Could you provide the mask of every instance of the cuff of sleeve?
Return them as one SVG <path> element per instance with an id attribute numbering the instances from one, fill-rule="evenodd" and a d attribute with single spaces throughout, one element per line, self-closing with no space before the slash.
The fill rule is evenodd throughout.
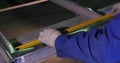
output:
<path id="1" fill-rule="evenodd" d="M 64 52 L 65 52 L 64 47 L 65 49 L 64 42 L 66 41 L 67 37 L 66 35 L 60 35 L 60 37 L 59 35 L 55 41 L 55 46 L 57 54 L 58 57 L 67 58 L 67 57 Z"/>

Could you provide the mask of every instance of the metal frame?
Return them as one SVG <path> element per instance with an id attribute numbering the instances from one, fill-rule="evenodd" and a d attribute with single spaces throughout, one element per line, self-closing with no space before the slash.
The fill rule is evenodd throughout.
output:
<path id="1" fill-rule="evenodd" d="M 2 50 L 4 49 L 0 46 L 0 56 L 1 54 L 0 59 L 2 57 L 6 63 L 10 63 L 11 62 L 9 57 L 7 55 L 5 51 L 6 50 Z"/>
<path id="2" fill-rule="evenodd" d="M 76 3 L 69 0 L 49 0 L 52 2 L 65 8 L 71 11 L 77 15 L 84 15 L 88 18 L 91 18 L 92 19 L 100 16 L 101 15 L 93 11 L 87 10 L 89 9 L 84 8 Z"/>

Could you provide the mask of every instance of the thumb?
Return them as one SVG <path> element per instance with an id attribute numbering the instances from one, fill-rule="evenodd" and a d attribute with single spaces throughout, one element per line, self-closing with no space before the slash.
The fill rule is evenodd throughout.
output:
<path id="1" fill-rule="evenodd" d="M 115 16 L 120 13 L 120 9 L 118 10 L 114 10 L 116 11 L 112 12 L 112 15 Z"/>

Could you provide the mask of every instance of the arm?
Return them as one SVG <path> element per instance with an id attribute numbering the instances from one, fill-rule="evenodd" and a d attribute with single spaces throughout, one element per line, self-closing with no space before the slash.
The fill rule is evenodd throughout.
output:
<path id="1" fill-rule="evenodd" d="M 104 29 L 101 30 L 97 29 L 93 29 L 87 32 L 81 32 L 73 36 L 61 35 L 58 37 L 57 38 L 55 42 L 55 46 L 57 51 L 57 55 L 60 57 L 66 58 L 70 58 L 74 59 L 81 60 L 84 62 L 89 63 L 100 63 L 98 62 L 105 63 L 118 63 L 116 62 L 120 60 L 120 30 L 117 28 L 120 27 L 120 14 L 118 15 L 109 22 L 104 28 Z"/>

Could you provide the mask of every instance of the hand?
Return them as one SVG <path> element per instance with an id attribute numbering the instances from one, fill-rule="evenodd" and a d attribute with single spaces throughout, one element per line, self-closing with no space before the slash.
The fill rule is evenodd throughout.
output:
<path id="1" fill-rule="evenodd" d="M 55 41 L 58 36 L 62 34 L 58 31 L 54 29 L 45 29 L 47 30 L 43 30 L 43 32 L 40 32 L 39 36 L 39 40 L 49 46 L 54 47 L 55 47 Z"/>
<path id="2" fill-rule="evenodd" d="M 113 16 L 114 16 L 120 13 L 120 3 L 119 3 L 115 5 L 114 5 L 112 9 L 112 12 Z"/>

